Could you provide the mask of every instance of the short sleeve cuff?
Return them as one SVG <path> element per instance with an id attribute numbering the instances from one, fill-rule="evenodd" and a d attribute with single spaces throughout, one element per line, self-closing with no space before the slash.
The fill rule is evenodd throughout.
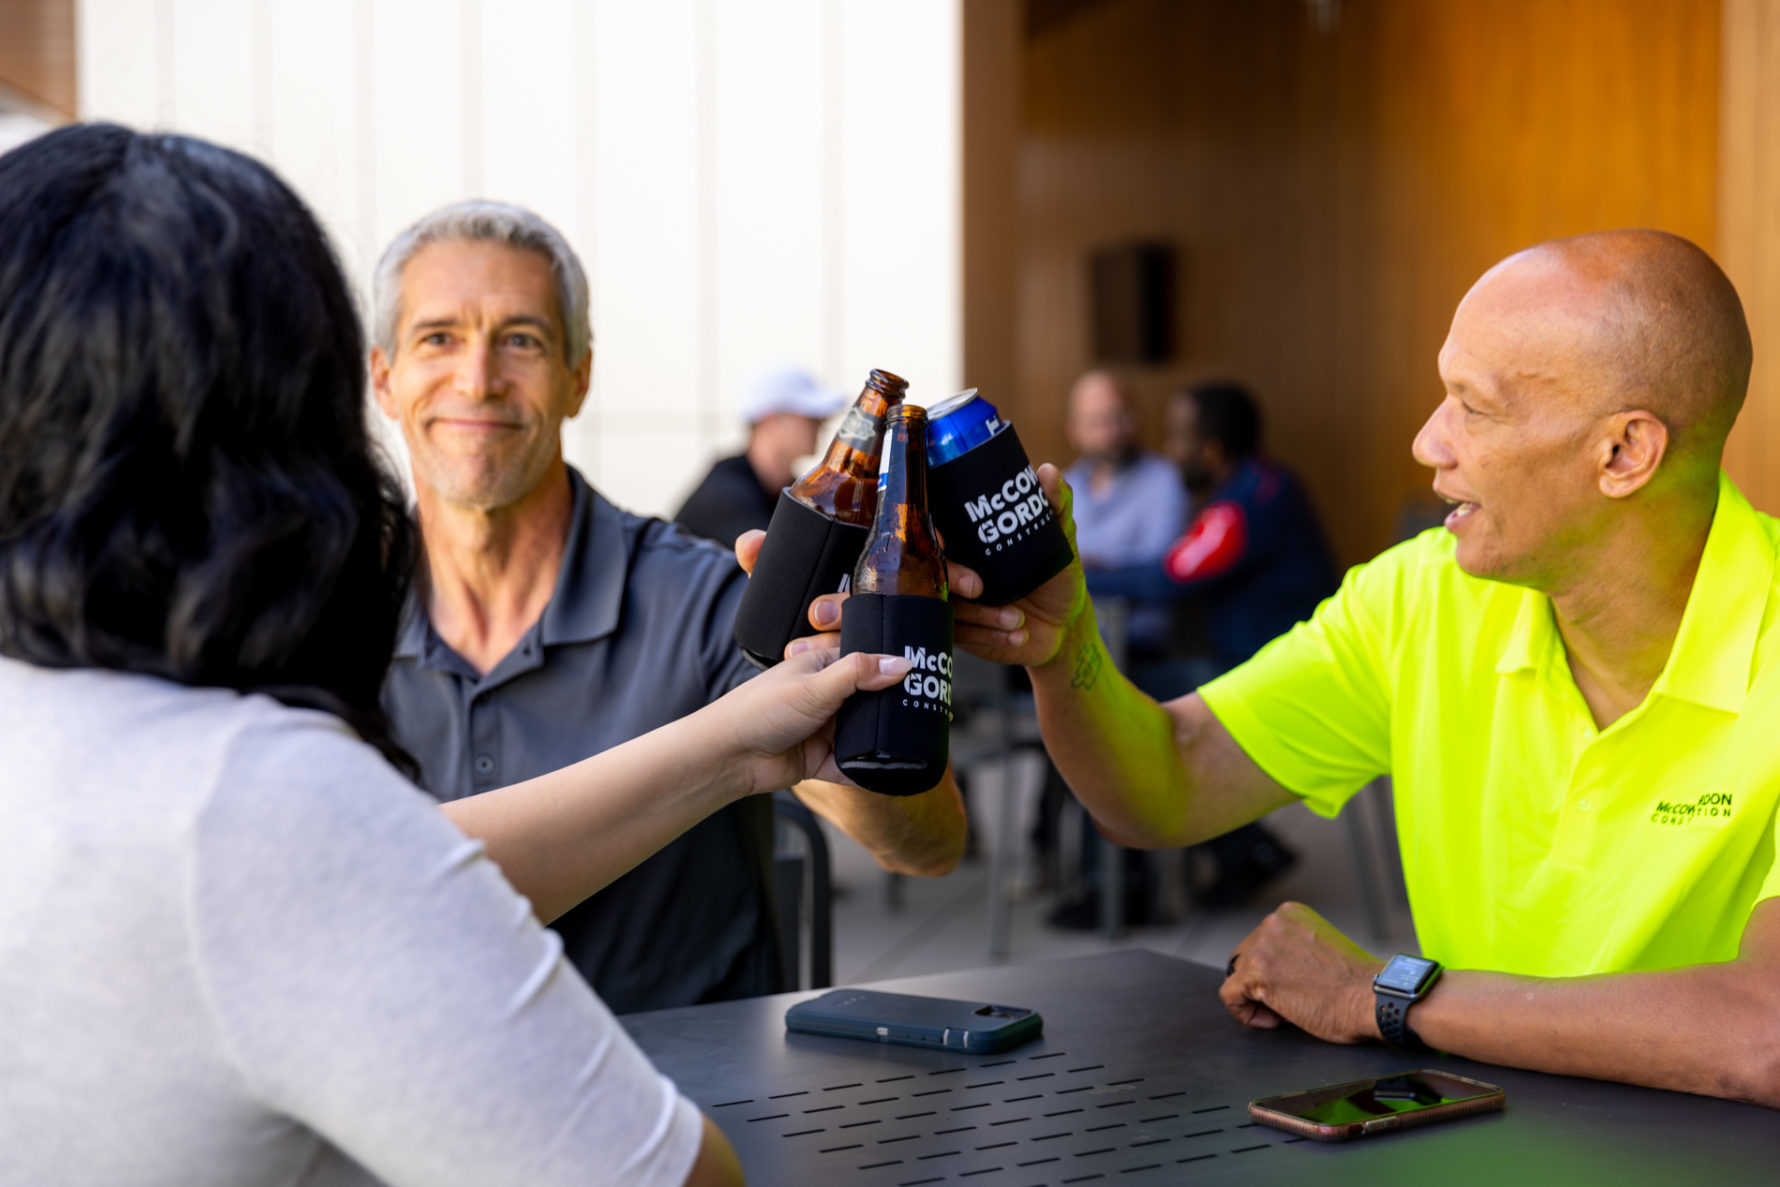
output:
<path id="1" fill-rule="evenodd" d="M 1337 816 L 1342 806 L 1363 783 L 1351 786 L 1329 783 L 1311 763 L 1299 761 L 1295 752 L 1283 739 L 1278 724 L 1265 721 L 1252 708 L 1257 699 L 1246 694 L 1253 687 L 1266 685 L 1270 678 L 1265 663 L 1266 649 L 1254 659 L 1200 687 L 1199 695 L 1238 745 L 1265 773 L 1301 799 L 1314 812 L 1329 819 Z"/>
<path id="2" fill-rule="evenodd" d="M 670 1187 L 676 1187 L 686 1181 L 698 1157 L 702 1145 L 704 1129 L 702 1113 L 691 1101 L 678 1093 L 668 1081 L 668 1090 L 673 1096 L 668 1130 L 663 1143 L 660 1163 L 665 1172 L 659 1182 Z"/>

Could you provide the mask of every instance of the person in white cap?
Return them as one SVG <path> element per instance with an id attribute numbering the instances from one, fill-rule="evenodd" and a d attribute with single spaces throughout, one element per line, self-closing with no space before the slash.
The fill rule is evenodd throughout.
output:
<path id="1" fill-rule="evenodd" d="M 675 515 L 675 522 L 692 533 L 731 547 L 742 532 L 767 528 L 781 490 L 794 480 L 793 464 L 816 451 L 821 423 L 847 405 L 847 393 L 823 386 L 805 369 L 783 365 L 762 369 L 751 376 L 740 396 L 740 412 L 751 433 L 744 453 L 718 460 Z"/>

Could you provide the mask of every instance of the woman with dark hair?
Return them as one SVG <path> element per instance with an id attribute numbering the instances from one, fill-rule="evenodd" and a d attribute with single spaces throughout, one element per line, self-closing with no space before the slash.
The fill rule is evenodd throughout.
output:
<path id="1" fill-rule="evenodd" d="M 196 140 L 82 125 L 52 133 L 0 157 L 0 818 L 9 851 L 0 873 L 0 1175 L 5 1183 L 729 1183 L 741 1177 L 726 1141 L 643 1058 L 539 926 L 728 800 L 813 776 L 835 780 L 827 720 L 850 691 L 893 683 L 907 661 L 829 653 L 788 661 L 692 717 L 547 777 L 438 808 L 405 781 L 378 700 L 414 555 L 414 530 L 366 429 L 362 336 L 343 277 L 313 216 L 266 167 Z"/>

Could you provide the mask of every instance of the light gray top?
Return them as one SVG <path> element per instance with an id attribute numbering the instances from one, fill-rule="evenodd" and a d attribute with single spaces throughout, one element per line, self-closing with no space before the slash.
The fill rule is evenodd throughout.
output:
<path id="1" fill-rule="evenodd" d="M 1073 513 L 1076 524 L 1078 549 L 1085 563 L 1096 567 L 1115 568 L 1159 561 L 1187 527 L 1190 499 L 1176 466 L 1156 454 L 1141 453 L 1115 475 L 1105 490 L 1095 491 L 1091 480 L 1093 464 L 1082 458 L 1063 472 L 1074 493 Z"/>
<path id="2" fill-rule="evenodd" d="M 1176 466 L 1156 454 L 1140 453 L 1098 493 L 1091 482 L 1093 464 L 1082 458 L 1063 472 L 1074 494 L 1073 510 L 1078 550 L 1084 564 L 1091 568 L 1116 568 L 1159 562 L 1188 526 L 1191 500 Z M 1132 605 L 1127 630 L 1131 644 L 1154 651 L 1166 650 L 1169 629 L 1169 610 L 1156 604 Z"/>
<path id="3" fill-rule="evenodd" d="M 682 1184 L 701 1138 L 698 1112 L 652 1069 L 493 864 L 426 799 L 332 717 L 219 690 L 195 690 L 143 677 L 91 671 L 55 672 L 0 658 L 0 827 L 8 852 L 0 867 L 0 1183 L 258 1187 L 263 1184 Z"/>

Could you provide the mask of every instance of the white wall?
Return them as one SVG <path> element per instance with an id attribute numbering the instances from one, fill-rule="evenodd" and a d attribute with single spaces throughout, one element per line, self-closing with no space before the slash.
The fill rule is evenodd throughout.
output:
<path id="1" fill-rule="evenodd" d="M 915 401 L 938 399 L 961 387 L 960 5 L 967 0 L 168 0 L 78 0 L 81 116 L 201 135 L 268 159 L 317 211 L 361 287 L 383 243 L 433 205 L 477 195 L 529 205 L 560 226 L 585 260 L 593 289 L 594 396 L 566 434 L 568 456 L 619 503 L 667 515 L 713 457 L 742 440 L 731 409 L 739 381 L 757 365 L 780 359 L 805 362 L 830 383 L 853 391 L 874 365 L 905 375 Z"/>

